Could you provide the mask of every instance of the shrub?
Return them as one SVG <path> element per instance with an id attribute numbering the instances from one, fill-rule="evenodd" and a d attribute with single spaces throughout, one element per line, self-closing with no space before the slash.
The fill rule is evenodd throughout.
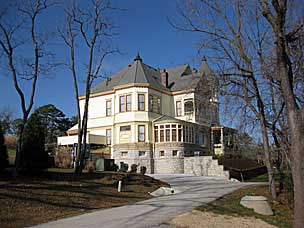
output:
<path id="1" fill-rule="evenodd" d="M 132 164 L 131 167 L 130 173 L 136 173 L 137 171 L 137 167 L 139 167 L 135 164 Z"/>
<path id="2" fill-rule="evenodd" d="M 4 136 L 5 144 L 6 145 L 8 149 L 16 149 L 17 145 L 17 137 L 14 135 L 6 135 Z"/>
<path id="3" fill-rule="evenodd" d="M 143 175 L 145 175 L 147 168 L 145 166 L 141 166 L 140 169 L 140 173 Z"/>
<path id="4" fill-rule="evenodd" d="M 88 165 L 87 163 L 85 168 L 88 172 L 89 173 L 93 173 L 95 169 L 95 161 L 90 161 L 89 163 L 88 161 Z"/>
<path id="5" fill-rule="evenodd" d="M 71 150 L 72 149 L 63 147 L 58 149 L 56 154 L 55 157 L 55 165 L 56 167 L 65 168 L 71 168 L 72 166 L 72 159 L 71 154 Z"/>
<path id="6" fill-rule="evenodd" d="M 22 160 L 23 167 L 27 171 L 31 173 L 38 173 L 49 167 L 48 166 L 48 155 L 45 149 L 45 145 L 44 126 L 40 118 L 37 114 L 33 113 L 29 119 L 27 124 L 24 130 L 23 142 L 22 146 L 23 162 Z"/>
<path id="7" fill-rule="evenodd" d="M 4 171 L 5 169 L 8 165 L 8 159 L 7 148 L 5 144 L 4 146 L 4 137 L 2 127 L 0 122 L 0 172 Z"/>

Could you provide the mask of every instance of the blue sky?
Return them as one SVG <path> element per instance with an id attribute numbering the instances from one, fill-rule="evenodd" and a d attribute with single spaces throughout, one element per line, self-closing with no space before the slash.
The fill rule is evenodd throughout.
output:
<path id="1" fill-rule="evenodd" d="M 122 55 L 117 54 L 107 59 L 104 65 L 104 69 L 108 76 L 124 67 L 133 61 L 135 55 L 139 52 L 144 62 L 156 68 L 163 68 L 188 63 L 193 67 L 198 67 L 200 63 L 200 56 L 197 55 L 197 49 L 199 38 L 198 34 L 179 32 L 172 28 L 167 21 L 167 17 L 172 18 L 176 17 L 175 4 L 175 0 L 155 0 L 151 1 L 145 0 L 114 0 L 113 5 L 123 9 L 112 14 L 111 20 L 115 22 L 117 35 L 114 40 L 114 44 L 121 50 Z M 46 76 L 40 77 L 38 82 L 34 105 L 34 109 L 45 104 L 53 104 L 69 116 L 75 115 L 76 112 L 71 73 L 62 66 Z M 3 99 L 0 105 L 0 108 L 8 106 L 15 111 L 16 118 L 21 115 L 20 102 L 12 83 L 11 76 L 1 68 L 1 75 L 0 92 Z M 43 15 L 43 19 L 40 23 L 48 30 L 52 30 L 63 23 L 63 15 L 60 8 L 57 8 L 47 15 Z M 58 60 L 63 61 L 67 60 L 68 51 L 64 45 L 57 39 L 53 39 L 51 43 L 50 47 L 55 54 Z M 28 87 L 26 82 L 22 81 L 23 88 L 27 91 Z M 84 82 L 81 85 L 81 93 L 84 93 Z M 80 55 L 83 53 L 76 53 Z"/>

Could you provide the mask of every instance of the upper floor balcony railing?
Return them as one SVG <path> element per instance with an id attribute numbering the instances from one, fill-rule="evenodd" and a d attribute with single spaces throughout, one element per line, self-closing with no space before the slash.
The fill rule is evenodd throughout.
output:
<path id="1" fill-rule="evenodd" d="M 184 116 L 185 116 L 187 120 L 192 120 L 194 115 L 194 112 L 192 111 L 187 111 L 189 112 L 184 112 Z"/>

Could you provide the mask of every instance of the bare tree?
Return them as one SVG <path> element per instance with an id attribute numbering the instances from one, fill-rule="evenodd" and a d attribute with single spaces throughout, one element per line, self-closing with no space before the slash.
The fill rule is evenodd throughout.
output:
<path id="1" fill-rule="evenodd" d="M 21 124 L 15 163 L 17 169 L 22 168 L 23 154 L 22 149 L 23 135 L 24 129 L 33 106 L 37 83 L 39 75 L 46 74 L 54 66 L 48 61 L 43 61 L 52 55 L 45 48 L 48 40 L 48 36 L 38 31 L 38 24 L 41 14 L 54 4 L 54 2 L 43 0 L 28 0 L 20 2 L 18 1 L 14 2 L 12 1 L 5 5 L 0 11 L 0 44 L 2 56 L 5 62 L 4 66 L 11 75 L 15 89 L 20 99 L 22 114 L 22 124 Z M 29 98 L 27 99 L 20 80 L 31 82 Z"/>
<path id="2" fill-rule="evenodd" d="M 112 48 L 112 44 L 111 39 L 113 35 L 112 30 L 113 26 L 107 18 L 107 11 L 114 9 L 110 4 L 110 1 L 103 1 L 95 0 L 91 2 L 90 8 L 86 9 L 82 8 L 74 2 L 73 2 L 71 6 L 66 8 L 66 28 L 63 30 L 59 30 L 60 34 L 70 51 L 70 62 L 69 67 L 72 73 L 75 93 L 75 100 L 77 105 L 78 125 L 78 136 L 77 157 L 75 173 L 80 175 L 82 172 L 85 152 L 87 147 L 86 143 L 87 137 L 87 128 L 89 108 L 89 102 L 92 84 L 95 79 L 100 77 L 104 77 L 102 69 L 105 58 L 109 55 L 118 51 Z M 78 44 L 85 47 L 88 55 L 88 60 L 85 64 L 87 73 L 85 79 L 86 83 L 85 90 L 85 99 L 83 112 L 82 114 L 79 102 L 79 92 L 76 55 L 75 52 L 76 44 Z"/>
<path id="3" fill-rule="evenodd" d="M 285 0 L 273 0 L 275 1 L 259 0 L 263 10 L 263 15 L 270 24 L 275 41 L 276 59 L 276 63 L 277 71 L 275 77 L 279 81 L 283 99 L 286 105 L 286 111 L 290 133 L 291 145 L 291 159 L 292 171 L 294 186 L 294 227 L 298 228 L 303 227 L 304 221 L 303 210 L 304 212 L 304 139 L 304 110 L 301 102 L 297 102 L 297 96 L 295 92 L 294 81 L 295 80 L 294 69 L 291 59 L 289 47 L 290 40 L 295 39 L 300 39 L 299 33 L 303 28 L 303 15 L 300 22 L 288 34 L 287 29 L 287 22 L 286 18 L 289 5 L 290 2 Z"/>
<path id="4" fill-rule="evenodd" d="M 268 170 L 270 191 L 274 199 L 276 197 L 273 166 L 270 151 L 269 144 L 268 128 L 271 124 L 267 118 L 269 100 L 267 84 L 268 80 L 263 73 L 261 69 L 261 64 L 258 58 L 261 47 L 268 41 L 269 35 L 266 24 L 261 22 L 258 13 L 258 6 L 253 2 L 244 2 L 239 0 L 233 1 L 201 0 L 201 1 L 190 0 L 178 5 L 181 21 L 170 21 L 171 25 L 179 30 L 185 31 L 196 32 L 202 35 L 201 49 L 208 49 L 208 53 L 212 53 L 211 57 L 217 62 L 221 85 L 221 91 L 222 95 L 236 99 L 240 109 L 252 118 L 258 120 L 264 147 L 265 164 Z M 269 53 L 261 53 L 263 56 Z"/>

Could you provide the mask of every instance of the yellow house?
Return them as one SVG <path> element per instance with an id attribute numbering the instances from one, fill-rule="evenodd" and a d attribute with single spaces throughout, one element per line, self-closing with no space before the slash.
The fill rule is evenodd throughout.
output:
<path id="1" fill-rule="evenodd" d="M 192 69 L 187 64 L 161 70 L 152 67 L 144 63 L 138 54 L 132 63 L 94 87 L 91 91 L 89 105 L 88 134 L 94 140 L 99 139 L 93 136 L 100 136 L 100 144 L 105 144 L 111 149 L 111 156 L 118 165 L 122 162 L 127 163 L 129 167 L 133 164 L 146 167 L 148 173 L 184 173 L 184 159 L 193 156 L 211 155 L 213 151 L 211 144 L 211 126 L 219 126 L 219 108 L 215 75 L 208 65 L 204 57 L 199 70 Z M 77 133 L 77 125 L 69 130 L 69 136 L 65 138 L 58 138 L 58 144 L 65 145 L 68 138 Z M 84 105 L 84 96 L 80 96 L 79 100 L 82 114 Z"/>

